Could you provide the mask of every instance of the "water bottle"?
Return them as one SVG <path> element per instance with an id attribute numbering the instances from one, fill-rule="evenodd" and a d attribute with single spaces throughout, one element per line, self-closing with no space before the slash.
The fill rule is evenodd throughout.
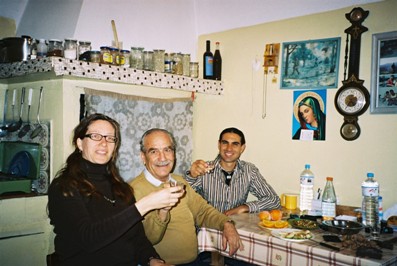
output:
<path id="1" fill-rule="evenodd" d="M 378 198 L 378 202 L 379 212 L 378 210 L 379 223 L 381 223 L 383 219 L 383 200 L 382 196 L 379 196 Z"/>
<path id="2" fill-rule="evenodd" d="M 322 197 L 322 212 L 323 220 L 332 220 L 335 218 L 336 214 L 336 201 L 337 201 L 335 192 L 333 184 L 333 178 L 331 177 L 327 177 L 326 179 L 326 183 Z"/>
<path id="3" fill-rule="evenodd" d="M 311 209 L 313 197 L 314 173 L 310 170 L 310 164 L 306 164 L 305 167 L 304 171 L 301 172 L 300 177 L 300 209 L 301 211 L 306 210 L 310 211 Z"/>
<path id="4" fill-rule="evenodd" d="M 362 204 L 362 212 L 363 222 L 366 226 L 373 227 L 379 223 L 379 186 L 378 182 L 374 178 L 374 173 L 367 173 L 367 178 L 362 184 L 362 197 L 363 195 Z"/>

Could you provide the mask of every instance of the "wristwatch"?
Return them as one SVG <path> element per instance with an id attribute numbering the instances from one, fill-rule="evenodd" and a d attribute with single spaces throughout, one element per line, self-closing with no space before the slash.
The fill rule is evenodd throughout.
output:
<path id="1" fill-rule="evenodd" d="M 186 176 L 190 176 L 191 174 L 190 170 L 187 170 L 185 173 Z"/>

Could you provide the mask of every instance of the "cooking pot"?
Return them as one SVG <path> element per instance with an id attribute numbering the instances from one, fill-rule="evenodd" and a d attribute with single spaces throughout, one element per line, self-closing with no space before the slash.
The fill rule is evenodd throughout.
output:
<path id="1" fill-rule="evenodd" d="M 351 235 L 359 233 L 363 228 L 364 230 L 364 225 L 360 223 L 352 221 L 346 220 L 325 220 L 319 225 L 323 230 L 330 231 L 330 232 L 342 235 Z"/>
<path id="2" fill-rule="evenodd" d="M 8 63 L 21 61 L 25 61 L 30 59 L 30 51 L 32 40 L 31 36 L 24 36 L 20 37 L 10 37 L 4 38 L 0 40 L 0 63 Z"/>

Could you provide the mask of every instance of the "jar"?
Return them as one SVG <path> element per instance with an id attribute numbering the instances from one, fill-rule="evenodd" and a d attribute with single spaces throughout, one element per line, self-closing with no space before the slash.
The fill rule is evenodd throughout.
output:
<path id="1" fill-rule="evenodd" d="M 172 73 L 178 75 L 182 75 L 183 73 L 182 58 L 182 54 L 180 53 L 175 53 L 174 56 L 173 60 L 174 62 L 173 66 Z"/>
<path id="2" fill-rule="evenodd" d="M 63 55 L 63 50 L 62 41 L 55 39 L 50 39 L 48 43 L 48 49 L 47 56 L 55 56 L 62 57 Z"/>
<path id="3" fill-rule="evenodd" d="M 198 78 L 198 73 L 199 69 L 198 62 L 190 62 L 190 77 L 194 78 Z"/>
<path id="4" fill-rule="evenodd" d="M 153 51 L 144 51 L 143 54 L 143 69 L 146 70 L 152 71 L 154 70 L 153 57 Z"/>
<path id="5" fill-rule="evenodd" d="M 182 74 L 185 76 L 190 76 L 190 54 L 183 54 L 182 57 Z"/>
<path id="6" fill-rule="evenodd" d="M 48 47 L 46 43 L 46 40 L 44 39 L 39 39 L 39 42 L 37 46 L 37 58 L 43 58 L 47 57 Z"/>
<path id="7" fill-rule="evenodd" d="M 172 71 L 172 62 L 170 54 L 166 53 L 165 52 L 164 59 L 164 72 L 167 73 L 171 73 Z"/>
<path id="8" fill-rule="evenodd" d="M 64 44 L 64 58 L 71 59 L 73 60 L 77 59 L 77 40 L 71 39 L 65 39 Z"/>
<path id="9" fill-rule="evenodd" d="M 101 52 L 99 51 L 90 51 L 90 62 L 96 63 L 100 63 L 101 59 Z"/>
<path id="10" fill-rule="evenodd" d="M 114 65 L 119 65 L 120 63 L 120 56 L 119 49 L 118 49 L 114 47 L 109 47 L 110 52 L 112 60 L 111 64 Z"/>
<path id="11" fill-rule="evenodd" d="M 130 67 L 132 68 L 139 69 L 143 69 L 143 52 L 144 48 L 142 47 L 131 47 L 130 60 Z"/>
<path id="12" fill-rule="evenodd" d="M 100 59 L 100 63 L 105 64 L 112 64 L 112 55 L 110 53 L 110 48 L 106 46 L 102 46 L 101 48 L 100 46 L 100 52 L 101 54 Z"/>
<path id="13" fill-rule="evenodd" d="M 120 62 L 120 66 L 121 65 L 125 67 L 130 67 L 130 51 L 128 50 L 121 50 Z"/>
<path id="14" fill-rule="evenodd" d="M 79 41 L 78 51 L 78 55 L 80 55 L 91 50 L 91 42 L 89 41 Z"/>
<path id="15" fill-rule="evenodd" d="M 165 50 L 153 50 L 154 54 L 153 53 L 154 71 L 157 72 L 163 73 L 164 71 L 164 54 Z"/>

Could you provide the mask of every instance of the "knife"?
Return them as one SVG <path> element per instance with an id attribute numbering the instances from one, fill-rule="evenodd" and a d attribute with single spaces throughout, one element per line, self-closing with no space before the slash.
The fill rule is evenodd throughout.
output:
<path id="1" fill-rule="evenodd" d="M 332 249 L 336 251 L 340 251 L 340 248 L 333 245 L 328 244 L 324 242 L 317 241 L 312 239 L 308 239 L 310 240 L 316 243 L 317 243 L 322 246 Z"/>

